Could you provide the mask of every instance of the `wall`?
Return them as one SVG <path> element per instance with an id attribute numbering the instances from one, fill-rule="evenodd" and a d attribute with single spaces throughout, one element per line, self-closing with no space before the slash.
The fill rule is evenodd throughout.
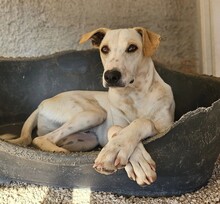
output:
<path id="1" fill-rule="evenodd" d="M 212 36 L 213 42 L 212 40 L 212 45 L 213 51 L 212 49 L 213 59 L 213 75 L 220 77 L 220 37 L 219 39 L 220 33 L 220 1 L 218 0 L 213 0 L 209 3 L 211 3 L 212 11 L 211 9 L 212 15 Z"/>
<path id="2" fill-rule="evenodd" d="M 4 0 L 0 0 L 0 57 L 37 57 L 52 54 L 58 52 L 70 50 L 78 50 L 91 48 L 91 45 L 79 45 L 78 42 L 80 35 L 98 27 L 106 27 L 113 28 L 143 26 L 149 28 L 162 36 L 162 40 L 161 45 L 155 57 L 159 61 L 175 69 L 192 69 L 197 70 L 199 66 L 200 48 L 199 25 L 197 21 L 197 6 L 196 1 L 188 0 L 144 0 L 75 0 Z"/>
<path id="3" fill-rule="evenodd" d="M 202 61 L 201 72 L 208 75 L 212 75 L 220 77 L 220 37 L 219 39 L 220 33 L 220 11 L 219 13 L 220 7 L 220 1 L 218 0 L 199 0 L 200 15 L 201 23 L 201 45 L 202 49 L 201 56 Z"/>

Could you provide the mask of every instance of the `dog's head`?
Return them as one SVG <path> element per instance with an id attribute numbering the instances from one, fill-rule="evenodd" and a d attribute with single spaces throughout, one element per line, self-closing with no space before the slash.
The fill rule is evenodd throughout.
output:
<path id="1" fill-rule="evenodd" d="M 99 48 L 102 61 L 104 67 L 103 80 L 103 87 L 126 87 L 130 85 L 135 81 L 136 71 L 142 62 L 145 57 L 151 57 L 154 53 L 159 44 L 160 40 L 160 36 L 159 35 L 141 27 L 135 27 L 137 28 L 112 30 L 105 28 L 100 28 L 88 33 L 84 34 L 81 39 L 79 43 L 84 43 L 90 39 L 95 47 Z"/>

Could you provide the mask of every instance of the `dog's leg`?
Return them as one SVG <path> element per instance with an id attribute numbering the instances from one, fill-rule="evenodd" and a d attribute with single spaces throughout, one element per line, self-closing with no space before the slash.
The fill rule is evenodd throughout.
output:
<path id="1" fill-rule="evenodd" d="M 129 159 L 129 161 L 125 167 L 125 169 L 129 178 L 135 181 L 140 185 L 149 185 L 155 181 L 157 177 L 156 172 L 156 165 L 155 163 L 148 152 L 146 150 L 141 142 L 140 142 L 134 151 Z"/>
<path id="2" fill-rule="evenodd" d="M 129 125 L 117 133 L 116 132 L 117 136 L 113 137 L 101 151 L 95 161 L 94 168 L 99 172 L 105 174 L 109 174 L 114 172 L 118 169 L 126 166 L 128 162 L 129 157 L 131 156 L 138 144 L 142 139 L 155 135 L 158 132 L 155 127 L 153 122 L 147 119 L 141 118 L 143 119 L 139 119 L 135 120 Z"/>
<path id="3" fill-rule="evenodd" d="M 110 127 L 108 131 L 108 141 L 112 139 L 113 137 L 117 136 L 117 134 L 124 128 L 122 127 L 117 125 L 113 125 L 115 126 Z"/>
<path id="4" fill-rule="evenodd" d="M 109 141 L 114 137 L 118 135 L 118 134 L 123 128 L 120 126 L 115 125 L 115 126 L 110 127 L 108 131 L 108 141 Z M 95 163 L 93 166 L 93 167 L 97 172 L 107 175 L 114 173 L 116 170 L 117 172 L 117 168 L 116 167 L 111 169 L 106 169 L 101 167 L 100 169 L 99 167 L 97 168 L 96 160 L 97 160 L 96 158 Z M 105 159 L 105 160 L 107 163 L 111 163 L 112 162 L 112 158 L 107 155 Z"/>
<path id="5" fill-rule="evenodd" d="M 61 127 L 43 136 L 36 137 L 33 141 L 33 144 L 37 146 L 39 148 L 46 151 L 57 152 L 68 152 L 67 150 L 63 148 L 56 145 L 60 140 L 72 134 L 85 131 L 90 129 L 91 128 L 101 124 L 106 118 L 106 112 L 105 112 L 101 110 L 96 110 L 98 111 L 85 111 L 78 114 L 71 120 L 62 125 Z"/>

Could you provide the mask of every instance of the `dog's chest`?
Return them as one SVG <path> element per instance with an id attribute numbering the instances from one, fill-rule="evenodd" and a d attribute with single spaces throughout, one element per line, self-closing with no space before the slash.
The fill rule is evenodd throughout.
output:
<path id="1" fill-rule="evenodd" d="M 115 97 L 114 104 L 121 113 L 123 117 L 125 117 L 127 121 L 131 122 L 132 121 L 147 114 L 147 99 L 142 95 L 134 93 L 130 93 L 127 95 L 122 95 L 124 96 L 118 95 L 119 96 Z"/>

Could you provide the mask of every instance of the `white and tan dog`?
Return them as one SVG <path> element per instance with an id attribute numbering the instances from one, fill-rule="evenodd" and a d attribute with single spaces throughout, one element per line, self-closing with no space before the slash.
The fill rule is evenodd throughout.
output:
<path id="1" fill-rule="evenodd" d="M 99 154 L 95 162 L 94 167 L 99 173 L 108 174 L 115 172 L 116 170 L 124 167 L 129 177 L 134 180 L 140 185 L 149 184 L 156 180 L 155 163 L 145 149 L 141 141 L 146 138 L 164 131 L 172 125 L 174 117 L 174 109 L 175 105 L 171 88 L 160 77 L 156 71 L 151 58 L 159 44 L 160 40 L 160 36 L 141 27 L 136 28 L 112 30 L 101 28 L 88 33 L 82 36 L 80 43 L 91 40 L 94 46 L 99 48 L 102 62 L 104 67 L 103 78 L 103 86 L 109 88 L 108 92 L 88 91 L 72 91 L 62 93 L 52 98 L 43 101 L 24 123 L 20 137 L 15 140 L 13 135 L 4 135 L 0 137 L 12 143 L 25 146 L 30 144 L 32 140 L 31 135 L 33 129 L 37 126 L 39 136 L 34 139 L 33 143 L 39 148 L 46 151 L 57 152 L 80 151 L 90 150 L 99 144 L 104 147 Z"/>

